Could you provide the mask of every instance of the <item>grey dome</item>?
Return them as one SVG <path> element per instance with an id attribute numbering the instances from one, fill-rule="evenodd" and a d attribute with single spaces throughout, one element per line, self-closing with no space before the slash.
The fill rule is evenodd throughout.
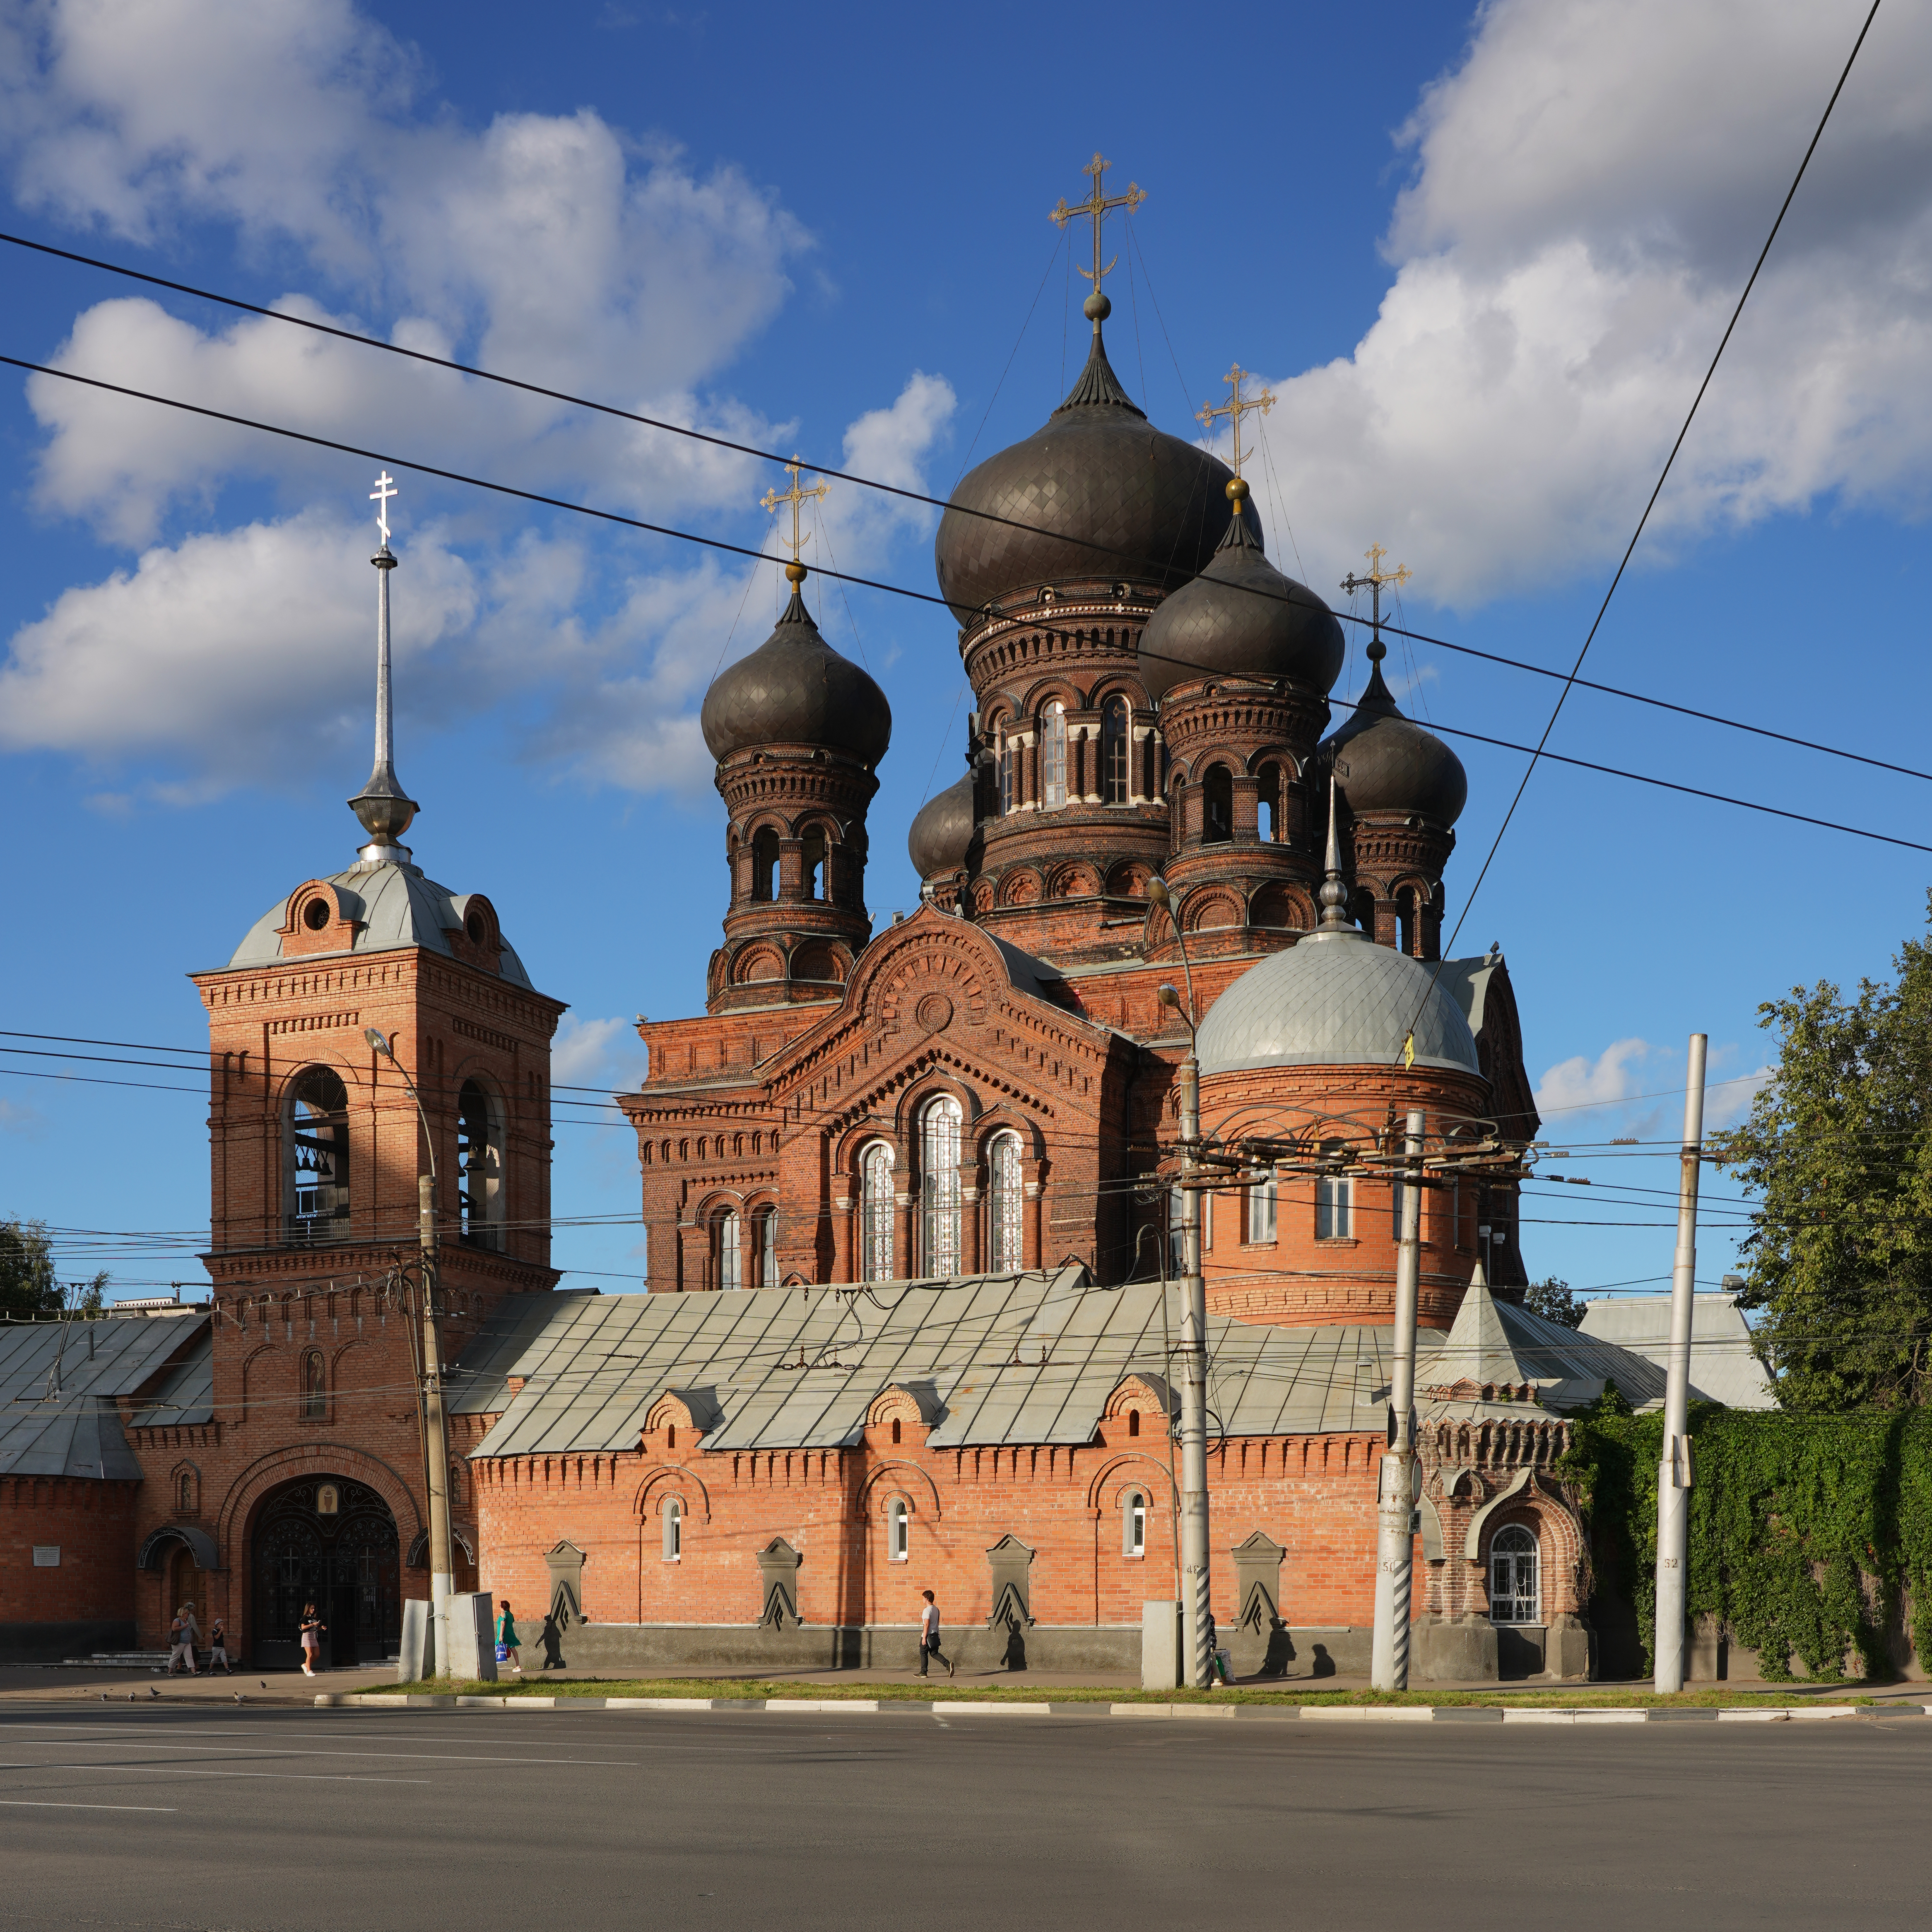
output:
<path id="1" fill-rule="evenodd" d="M 417 946 L 454 957 L 448 934 L 464 929 L 467 896 L 459 898 L 410 865 L 385 863 L 356 867 L 331 876 L 326 882 L 335 888 L 340 908 L 358 923 L 349 952 L 359 954 Z M 290 898 L 284 896 L 256 921 L 227 964 L 229 969 L 274 964 L 284 958 L 280 929 L 288 922 Z M 524 968 L 507 940 L 502 940 L 498 970 L 502 979 L 522 987 L 532 985 Z M 304 955 L 305 959 L 338 956 L 326 953 Z"/>
<path id="2" fill-rule="evenodd" d="M 1322 743 L 1319 754 L 1330 759 L 1339 754 L 1346 771 L 1337 770 L 1337 783 L 1351 812 L 1358 814 L 1381 812 L 1417 814 L 1453 826 L 1467 801 L 1468 782 L 1461 760 L 1448 746 L 1402 714 L 1385 685 L 1378 662 L 1373 663 L 1369 684 L 1352 716 Z"/>
<path id="3" fill-rule="evenodd" d="M 748 746 L 782 743 L 808 744 L 844 752 L 875 766 L 889 746 L 892 718 L 886 695 L 868 673 L 845 659 L 824 641 L 796 588 L 774 634 L 764 644 L 720 674 L 707 691 L 701 708 L 700 727 L 708 748 L 719 761 Z"/>
<path id="4" fill-rule="evenodd" d="M 1126 394 L 1108 362 L 1097 329 L 1089 361 L 1074 389 L 1038 433 L 980 464 L 956 487 L 935 537 L 935 566 L 940 589 L 962 626 L 987 604 L 1041 586 L 1128 582 L 1165 591 L 1175 590 L 1204 568 L 1228 526 L 1231 509 L 1222 490 L 1232 472 L 1205 450 L 1154 429 Z"/>
<path id="5" fill-rule="evenodd" d="M 929 800 L 915 817 L 908 834 L 908 848 L 914 866 L 922 880 L 955 872 L 964 867 L 976 827 L 976 789 L 974 774 L 970 770 L 955 784 Z"/>
<path id="6" fill-rule="evenodd" d="M 1412 1024 L 1415 1065 L 1474 1073 L 1480 1070 L 1475 1043 L 1462 1012 L 1430 967 L 1347 928 L 1318 932 L 1250 968 L 1216 1000 L 1199 1029 L 1198 1051 L 1203 1075 L 1271 1066 L 1398 1064 Z"/>
<path id="7" fill-rule="evenodd" d="M 1219 548 L 1201 575 L 1172 593 L 1148 620 L 1139 644 L 1139 676 L 1150 699 L 1207 670 L 1289 680 L 1327 694 L 1342 668 L 1346 644 L 1339 622 L 1318 595 L 1277 571 L 1267 560 L 1255 530 L 1255 518 L 1246 513 L 1232 518 Z"/>

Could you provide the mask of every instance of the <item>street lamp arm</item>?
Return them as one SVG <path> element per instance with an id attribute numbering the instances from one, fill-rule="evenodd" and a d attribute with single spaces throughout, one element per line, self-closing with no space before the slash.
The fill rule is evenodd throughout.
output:
<path id="1" fill-rule="evenodd" d="M 388 1040 L 377 1028 L 364 1028 L 364 1039 L 379 1056 L 388 1060 L 416 1106 L 423 1130 L 430 1178 L 434 1186 L 437 1179 L 434 1148 L 434 1138 L 417 1090 L 400 1063 Z"/>

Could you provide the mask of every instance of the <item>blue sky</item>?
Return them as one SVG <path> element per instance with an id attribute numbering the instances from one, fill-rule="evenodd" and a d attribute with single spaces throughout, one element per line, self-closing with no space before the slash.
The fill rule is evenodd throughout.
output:
<path id="1" fill-rule="evenodd" d="M 0 8 L 0 167 L 14 231 L 944 495 L 965 465 L 1037 427 L 1078 366 L 1082 284 L 1046 215 L 1097 148 L 1149 198 L 1112 231 L 1114 364 L 1160 425 L 1180 433 L 1237 360 L 1276 388 L 1256 490 L 1276 560 L 1328 597 L 1373 541 L 1415 571 L 1402 614 L 1414 628 L 1552 668 L 1573 658 L 1864 11 L 1840 0 L 1276 7 L 1226 28 L 1163 8 L 693 10 L 603 3 L 527 8 L 103 0 Z M 1 386 L 0 797 L 14 847 L 0 1000 L 10 1030 L 193 1047 L 202 1030 L 188 970 L 220 964 L 255 917 L 300 880 L 347 862 L 369 749 L 370 466 L 9 372 Z M 398 765 L 424 809 L 411 838 L 432 877 L 490 895 L 538 985 L 569 1002 L 558 1078 L 615 1082 L 635 1064 L 629 1017 L 695 1010 L 725 898 L 721 810 L 694 723 L 706 682 L 769 630 L 777 572 L 434 482 L 400 468 Z M 1927 8 L 1886 8 L 1587 667 L 1598 680 L 1928 770 L 1921 527 L 1932 434 Z M 1674 1136 L 1688 1033 L 1711 1035 L 1714 1120 L 1735 1117 L 1770 1050 L 1755 1009 L 1796 983 L 1880 974 L 1924 916 L 1928 855 L 1550 765 L 1538 770 L 1458 943 L 1504 946 L 1556 1144 Z M 11 250 L 0 350 L 752 545 L 772 470 Z M 70 1229 L 176 1231 L 108 1258 L 128 1293 L 184 1280 L 207 1208 L 203 1108 L 196 1094 L 44 1079 L 59 1064 L 0 1055 L 0 1208 Z M 1579 692 L 1553 749 L 1928 844 L 1926 783 Z M 883 682 L 894 707 L 867 891 L 876 918 L 916 900 L 904 828 L 958 769 L 966 707 L 952 627 L 935 607 L 818 581 L 820 622 Z M 1669 1271 L 1667 1162 L 1648 1155 L 1562 1162 L 1598 1187 L 1538 1189 L 1526 1211 L 1528 1265 L 1594 1289 Z M 1426 645 L 1396 646 L 1389 668 L 1417 716 L 1522 744 L 1540 731 L 1556 686 Z M 807 558 L 930 590 L 930 516 L 838 488 Z M 634 1213 L 633 1150 L 586 1117 L 559 1125 L 556 1208 L 566 1218 Z M 1458 918 L 1524 760 L 1462 742 L 1472 788 L 1448 886 Z M 556 1259 L 610 1290 L 636 1286 L 635 1227 L 562 1228 Z M 1717 1178 L 1699 1275 L 1729 1268 L 1736 1186 Z M 63 1272 L 92 1273 L 100 1244 L 63 1236 Z M 69 1073 L 170 1084 L 152 1070 L 74 1064 Z"/>

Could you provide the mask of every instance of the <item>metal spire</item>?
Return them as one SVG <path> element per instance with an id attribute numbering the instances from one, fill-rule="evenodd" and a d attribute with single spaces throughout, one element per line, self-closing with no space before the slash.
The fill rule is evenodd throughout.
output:
<path id="1" fill-rule="evenodd" d="M 411 854 L 399 842 L 419 808 L 402 790 L 394 770 L 389 574 L 398 561 L 388 547 L 388 502 L 398 494 L 393 479 L 385 472 L 380 476 L 370 499 L 377 502 L 380 547 L 370 560 L 378 572 L 377 676 L 374 766 L 363 790 L 349 802 L 370 839 L 358 853 L 362 864 L 407 863 Z"/>
<path id="2" fill-rule="evenodd" d="M 1330 768 L 1328 812 L 1324 883 L 1318 895 L 1322 914 L 1317 933 L 1310 938 L 1334 936 L 1359 938 L 1363 936 L 1347 915 L 1348 890 L 1342 868 L 1340 849 L 1336 784 L 1337 761 L 1332 761 Z"/>

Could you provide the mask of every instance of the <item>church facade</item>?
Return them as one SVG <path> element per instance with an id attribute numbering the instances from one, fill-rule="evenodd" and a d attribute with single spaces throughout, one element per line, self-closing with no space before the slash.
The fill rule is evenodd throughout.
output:
<path id="1" fill-rule="evenodd" d="M 415 814 L 388 757 L 386 681 L 356 862 L 287 892 L 219 969 L 194 975 L 211 1027 L 212 1298 L 206 1312 L 154 1318 L 88 1384 L 115 1445 L 92 1479 L 57 1429 L 0 1433 L 0 1494 L 53 1544 L 67 1498 L 92 1480 L 99 1588 L 6 1603 L 9 1628 L 130 1625 L 152 1646 L 182 1601 L 220 1613 L 251 1658 L 288 1662 L 303 1601 L 322 1604 L 338 1662 L 386 1654 L 405 1599 L 427 1594 L 428 1480 L 414 1264 L 418 1176 L 436 1175 L 457 1585 L 503 1595 L 572 1666 L 626 1670 L 910 1659 L 920 1590 L 934 1588 L 969 1664 L 1136 1668 L 1143 1604 L 1177 1595 L 1174 1429 L 1178 1072 L 1196 1051 L 1208 1144 L 1293 1152 L 1205 1196 L 1215 1611 L 1243 1670 L 1309 1675 L 1366 1668 L 1400 1199 L 1384 1156 L 1414 1108 L 1442 1164 L 1423 1203 L 1414 1668 L 1419 1679 L 1589 1672 L 1584 1529 L 1556 1472 L 1574 1409 L 1612 1376 L 1634 1401 L 1661 1398 L 1654 1368 L 1526 1312 L 1514 1180 L 1462 1154 L 1528 1144 L 1538 1127 L 1502 956 L 1442 958 L 1444 879 L 1467 784 L 1453 752 L 1400 712 L 1372 645 L 1367 691 L 1337 722 L 1342 632 L 1323 600 L 1270 563 L 1242 479 L 1201 447 L 1153 427 L 1108 364 L 1097 283 L 1088 364 L 1048 422 L 964 478 L 938 530 L 935 565 L 975 697 L 962 776 L 914 822 L 920 908 L 875 933 L 865 902 L 868 813 L 891 742 L 885 694 L 819 634 L 795 556 L 791 602 L 769 641 L 716 679 L 701 718 L 723 803 L 723 933 L 697 1014 L 640 1024 L 649 1077 L 617 1100 L 636 1131 L 650 1292 L 614 1298 L 561 1291 L 550 1262 L 549 1042 L 563 1005 L 532 986 L 488 898 L 430 880 L 400 842 Z"/>

